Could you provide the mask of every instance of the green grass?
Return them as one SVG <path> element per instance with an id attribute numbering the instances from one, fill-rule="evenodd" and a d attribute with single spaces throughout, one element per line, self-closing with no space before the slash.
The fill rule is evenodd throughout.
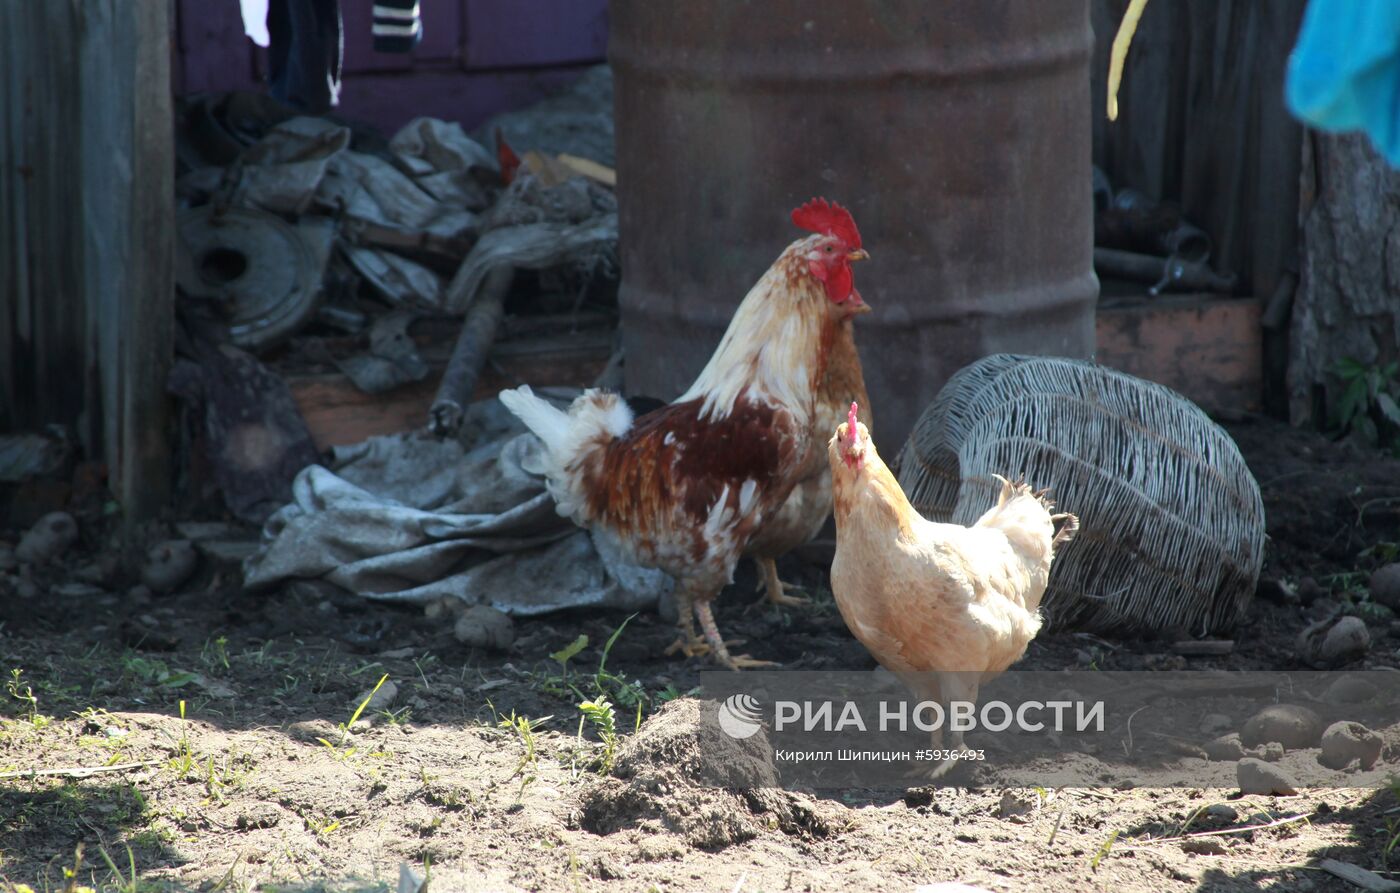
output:
<path id="1" fill-rule="evenodd" d="M 186 717 L 186 704 L 185 700 L 179 700 L 179 715 L 182 723 L 181 736 L 176 743 L 176 752 L 168 764 L 171 770 L 175 773 L 177 778 L 182 780 L 189 776 L 195 767 L 196 761 L 190 744 L 188 730 L 188 721 Z"/>
<path id="2" fill-rule="evenodd" d="M 522 748 L 522 755 L 510 777 L 521 779 L 516 799 L 522 798 L 526 788 L 537 779 L 538 752 L 536 734 L 539 727 L 553 717 L 547 716 L 532 720 L 512 710 L 508 717 L 498 717 L 497 727 L 509 731 L 516 737 Z"/>
<path id="3" fill-rule="evenodd" d="M 347 759 L 355 753 L 356 748 L 345 746 L 350 734 L 350 730 L 359 719 L 376 694 L 389 678 L 387 673 L 382 675 L 376 684 L 354 710 L 348 721 L 339 725 L 340 737 L 339 741 L 335 744 L 324 738 L 317 739 L 334 754 L 343 759 Z"/>
<path id="4" fill-rule="evenodd" d="M 595 701 L 583 701 L 578 706 L 581 713 L 579 734 L 581 738 L 582 726 L 585 719 L 593 726 L 603 746 L 603 751 L 599 761 L 598 770 L 600 774 L 606 774 L 611 771 L 614 762 L 619 741 L 616 726 L 614 707 L 605 696 L 601 696 Z"/>

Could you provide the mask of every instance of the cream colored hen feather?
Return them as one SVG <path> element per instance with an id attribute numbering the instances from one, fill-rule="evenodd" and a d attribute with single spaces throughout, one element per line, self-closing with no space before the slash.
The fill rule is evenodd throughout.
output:
<path id="1" fill-rule="evenodd" d="M 1048 501 L 1025 484 L 1003 480 L 999 501 L 970 527 L 927 521 L 915 511 L 873 446 L 864 424 L 842 423 L 828 445 L 828 458 L 832 469 L 837 546 L 831 573 L 832 592 L 847 626 L 881 664 L 927 696 L 938 701 L 975 700 L 977 683 L 1002 671 L 1021 657 L 1041 626 L 1039 610 L 1056 548 L 1072 536 L 1078 525 L 1073 515 L 1053 515 Z"/>

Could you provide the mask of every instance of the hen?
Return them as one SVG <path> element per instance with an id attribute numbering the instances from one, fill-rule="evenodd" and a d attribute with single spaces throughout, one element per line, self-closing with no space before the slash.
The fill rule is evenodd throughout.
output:
<path id="1" fill-rule="evenodd" d="M 825 442 L 846 414 L 847 407 L 854 401 L 861 407 L 859 418 L 867 427 L 872 424 L 861 364 L 855 343 L 853 319 L 842 320 L 831 350 L 826 373 L 818 392 L 814 423 L 809 433 L 813 448 L 799 481 L 779 511 L 766 521 L 751 541 L 745 554 L 758 565 L 767 600 L 776 605 L 794 606 L 806 603 L 805 599 L 787 595 L 777 573 L 776 559 L 813 539 L 832 513 L 831 474 L 823 449 Z M 856 313 L 869 311 L 869 306 L 862 303 L 856 309 Z"/>
<path id="2" fill-rule="evenodd" d="M 792 212 L 793 223 L 814 234 L 792 243 L 743 299 L 713 356 L 689 390 L 674 402 L 637 420 L 619 395 L 589 389 L 572 404 L 567 414 L 534 396 L 527 387 L 501 393 L 500 400 L 540 438 L 545 447 L 545 475 L 560 512 L 584 527 L 601 528 L 617 539 L 636 564 L 661 568 L 674 577 L 687 654 L 704 650 L 693 629 L 692 610 L 716 659 L 729 668 L 767 665 L 743 655 L 732 657 L 714 622 L 711 602 L 730 580 L 736 563 L 763 522 L 781 507 L 806 469 L 815 446 L 809 434 L 817 412 L 816 395 L 842 322 L 865 306 L 853 283 L 851 263 L 867 257 L 852 215 L 839 206 L 817 198 Z"/>
<path id="3" fill-rule="evenodd" d="M 930 522 L 917 513 L 878 454 L 852 404 L 847 421 L 838 427 L 827 448 L 832 473 L 837 545 L 831 572 L 831 588 L 844 621 L 880 664 L 897 675 L 923 698 L 946 704 L 955 700 L 975 703 L 978 685 L 1018 661 L 1041 626 L 1039 609 L 1056 549 L 1071 538 L 1079 525 L 1073 514 L 1052 514 L 1049 502 L 1026 485 L 1002 479 L 999 501 L 970 527 Z M 953 748 L 962 749 L 962 732 L 953 730 Z M 941 740 L 941 728 L 933 734 L 936 748 Z"/>

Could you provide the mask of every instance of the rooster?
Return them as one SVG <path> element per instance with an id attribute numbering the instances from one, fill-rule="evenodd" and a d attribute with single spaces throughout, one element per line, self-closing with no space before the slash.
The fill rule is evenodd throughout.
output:
<path id="1" fill-rule="evenodd" d="M 946 704 L 955 700 L 975 703 L 978 685 L 1004 670 L 1021 657 L 1042 624 L 1039 609 L 1055 552 L 1079 529 L 1074 514 L 1054 514 L 1044 494 L 1002 478 L 998 502 L 971 526 L 929 522 L 916 512 L 877 452 L 853 404 L 846 422 L 838 426 L 827 447 L 832 474 L 837 543 L 831 574 L 831 587 L 843 620 L 879 663 L 927 699 Z M 953 730 L 953 748 L 962 749 L 962 732 Z M 941 728 L 934 732 L 934 747 L 941 743 Z"/>
<path id="2" fill-rule="evenodd" d="M 775 605 L 798 606 L 806 603 L 806 599 L 788 595 L 777 573 L 776 559 L 813 539 L 832 512 L 831 473 L 821 447 L 845 415 L 847 406 L 854 400 L 862 409 L 859 418 L 868 428 L 872 423 L 867 407 L 869 401 L 854 337 L 853 317 L 842 322 L 832 347 L 825 377 L 818 392 L 814 425 L 809 433 L 813 446 L 804 473 L 780 510 L 767 520 L 751 541 L 745 554 L 758 564 L 767 601 Z M 855 309 L 856 313 L 869 311 L 869 306 L 861 302 Z"/>
<path id="3" fill-rule="evenodd" d="M 743 299 L 713 356 L 688 391 L 672 403 L 636 420 L 620 395 L 590 389 L 575 400 L 566 414 L 533 395 L 527 385 L 500 395 L 501 402 L 539 437 L 545 448 L 545 475 L 559 512 L 584 527 L 602 528 L 619 540 L 635 563 L 662 569 L 675 578 L 684 651 L 690 656 L 709 650 L 720 663 L 732 669 L 772 665 L 743 655 L 731 655 L 715 624 L 711 603 L 726 583 L 755 532 L 783 504 L 808 467 L 811 452 L 820 447 L 809 435 L 817 410 L 816 394 L 842 323 L 865 306 L 853 283 L 852 263 L 867 257 L 852 216 L 841 206 L 815 198 L 792 212 L 793 223 L 812 234 L 791 244 Z M 695 635 L 692 613 L 699 621 L 705 641 Z"/>

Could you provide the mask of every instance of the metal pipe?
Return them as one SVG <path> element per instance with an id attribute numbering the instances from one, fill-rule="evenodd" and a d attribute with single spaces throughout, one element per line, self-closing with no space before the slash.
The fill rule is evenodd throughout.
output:
<path id="1" fill-rule="evenodd" d="M 481 371 L 488 357 L 504 314 L 504 301 L 516 274 L 513 267 L 501 266 L 488 273 L 478 296 L 466 313 L 460 335 L 446 369 L 437 395 L 430 409 L 428 425 L 433 434 L 442 438 L 455 435 L 462 423 L 465 407 L 470 401 Z"/>

